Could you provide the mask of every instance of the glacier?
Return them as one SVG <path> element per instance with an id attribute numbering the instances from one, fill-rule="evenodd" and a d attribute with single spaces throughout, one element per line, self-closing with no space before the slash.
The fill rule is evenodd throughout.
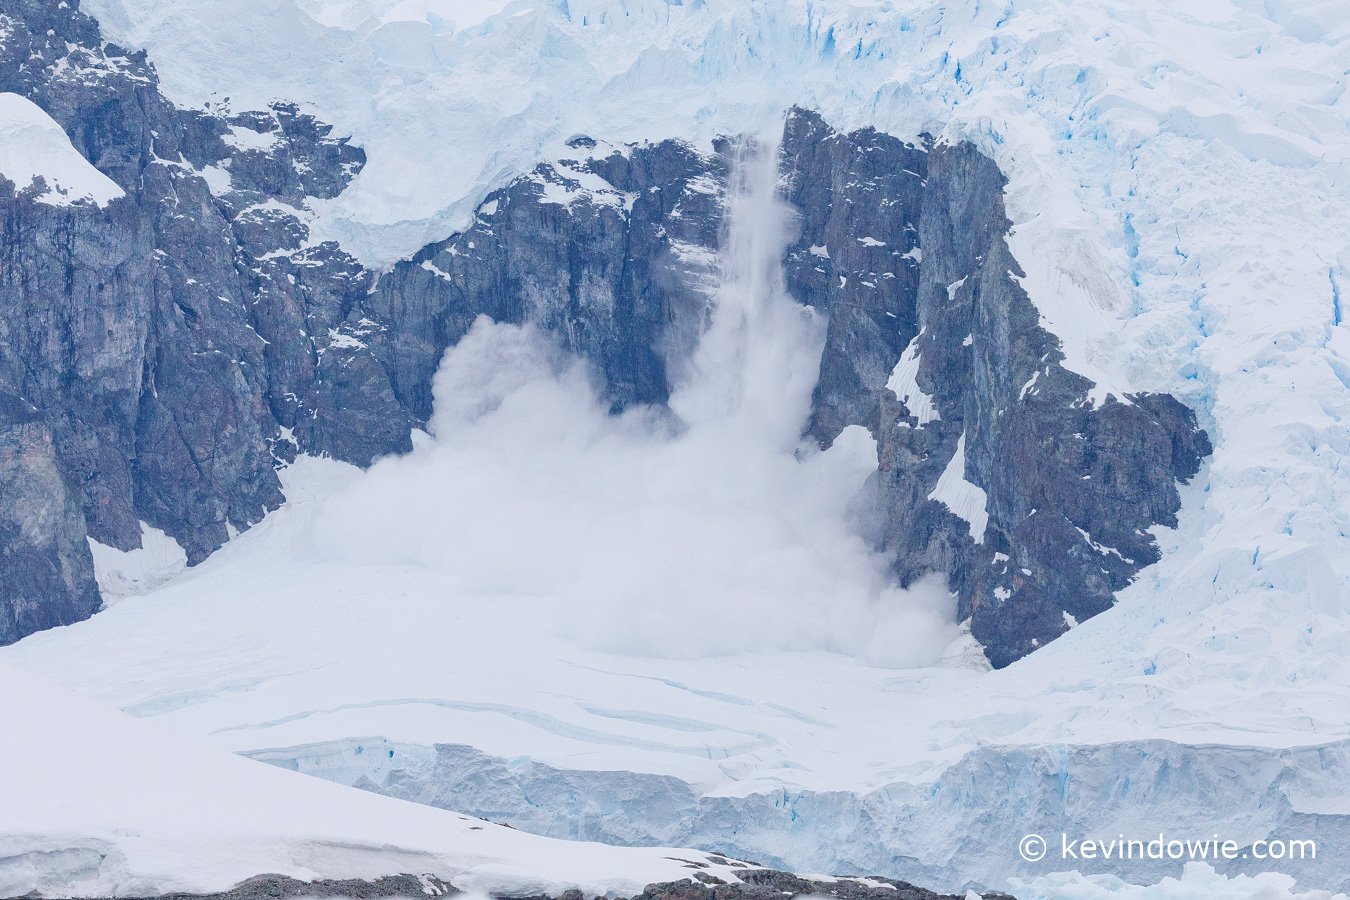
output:
<path id="1" fill-rule="evenodd" d="M 178 581 L 120 602 L 87 622 L 31 637 L 5 651 L 5 659 L 174 731 L 284 768 L 425 804 L 471 812 L 554 837 L 644 845 L 691 844 L 803 870 L 896 873 L 933 883 L 1006 886 L 1009 874 L 1033 881 L 1046 870 L 1016 860 L 1016 838 L 1030 830 L 1117 834 L 1157 828 L 1207 834 L 1216 828 L 1244 843 L 1275 834 L 1316 834 L 1322 862 L 1287 869 L 1304 886 L 1344 887 L 1337 861 L 1346 838 L 1344 706 L 1339 694 L 1253 676 L 1229 680 L 1174 664 L 1147 671 L 1158 657 L 1110 652 L 1121 643 L 1123 605 L 1079 625 L 1071 633 L 1004 671 L 972 665 L 958 637 L 940 664 L 898 670 L 822 650 L 733 651 L 697 646 L 698 629 L 718 627 L 714 614 L 679 627 L 676 653 L 644 654 L 598 644 L 552 596 L 459 593 L 434 566 L 321 554 L 325 519 L 337 516 L 366 475 L 334 461 L 302 459 L 284 472 L 289 504 Z M 1180 874 L 1179 864 L 1100 869 L 1141 883 Z M 1229 671 L 1240 669 L 1245 647 L 1228 650 Z"/>
<path id="2" fill-rule="evenodd" d="M 303 459 L 284 474 L 287 506 L 200 566 L 83 624 L 29 638 L 0 657 L 219 748 L 423 802 L 478 803 L 535 830 L 558 833 L 578 784 L 597 797 L 623 796 L 631 824 L 600 836 L 618 842 L 669 841 L 724 847 L 733 821 L 737 848 L 801 868 L 882 870 L 949 883 L 1015 875 L 1033 896 L 1214 896 L 1213 891 L 1293 891 L 1286 882 L 1137 867 L 1130 880 L 1182 879 L 1151 894 L 1089 875 L 1054 875 L 1016 861 L 1016 838 L 1031 827 L 1101 829 L 1234 827 L 1244 839 L 1315 827 L 1329 861 L 1297 872 L 1300 885 L 1345 890 L 1346 796 L 1350 489 L 1340 466 L 1350 448 L 1350 350 L 1340 300 L 1350 263 L 1344 75 L 1349 22 L 1336 2 L 1171 4 L 708 2 L 429 3 L 85 0 L 119 42 L 150 48 L 166 89 L 179 103 L 260 107 L 278 95 L 294 98 L 366 147 L 371 161 L 347 192 L 316 204 L 315 231 L 381 266 L 463 225 L 486 193 L 578 132 L 636 141 L 678 134 L 700 142 L 797 101 L 818 107 L 839 124 L 973 141 L 1008 173 L 1013 252 L 1026 268 L 1023 283 L 1075 370 L 1096 382 L 1095 401 L 1138 388 L 1171 392 L 1198 410 L 1217 450 L 1185 496 L 1178 529 L 1157 529 L 1164 556 L 1107 611 L 1002 673 L 971 666 L 954 631 L 944 659 L 896 670 L 867 659 L 790 645 L 728 653 L 735 636 L 712 613 L 679 625 L 676 651 L 643 660 L 595 643 L 540 597 L 455 597 L 440 573 L 383 560 L 362 565 L 321 552 L 323 521 L 361 504 L 363 475 L 332 461 Z M 708 659 L 691 633 L 702 630 L 721 653 Z M 1147 802 L 1121 799 L 1143 776 Z"/>
<path id="3" fill-rule="evenodd" d="M 680 850 L 635 850 L 542 838 L 476 819 L 381 798 L 259 766 L 87 700 L 54 683 L 0 663 L 0 707 L 11 725 L 0 734 L 6 802 L 0 806 L 0 894 L 7 896 L 120 896 L 224 890 L 263 871 L 296 877 L 375 878 L 397 871 L 453 877 L 462 889 L 477 893 L 534 891 L 559 893 L 575 887 L 598 893 L 635 893 L 656 878 L 680 879 L 688 872 Z M 711 870 L 734 879 L 732 866 L 707 859 Z"/>

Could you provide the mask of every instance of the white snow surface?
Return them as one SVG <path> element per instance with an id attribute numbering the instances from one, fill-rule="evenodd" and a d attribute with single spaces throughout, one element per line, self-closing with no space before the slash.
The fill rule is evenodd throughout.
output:
<path id="1" fill-rule="evenodd" d="M 390 799 L 287 772 L 200 745 L 169 730 L 96 704 L 20 669 L 0 663 L 0 784 L 0 896 L 120 896 L 177 891 L 204 892 L 226 889 L 255 874 L 276 873 L 298 878 L 371 878 L 397 873 L 438 875 L 469 891 L 557 891 L 575 887 L 595 893 L 636 891 L 654 879 L 684 878 L 689 870 L 677 857 L 707 859 L 690 851 L 624 848 L 543 838 L 457 814 Z"/>
<path id="2" fill-rule="evenodd" d="M 27 189 L 39 176 L 45 182 L 45 190 L 36 198 L 40 202 L 55 206 L 68 206 L 82 201 L 101 206 L 124 195 L 123 190 L 86 160 L 72 145 L 64 130 L 44 111 L 25 97 L 6 92 L 0 94 L 0 174 L 15 183 L 17 190 Z"/>
<path id="3" fill-rule="evenodd" d="M 1015 880 L 1012 885 L 1018 896 L 1030 900 L 1175 900 L 1332 900 L 1346 900 L 1347 894 L 1320 890 L 1299 890 L 1292 878 L 1275 873 L 1247 876 L 1226 877 L 1217 873 L 1205 863 L 1195 862 L 1187 865 L 1182 876 L 1165 878 L 1156 884 L 1144 886 L 1130 884 L 1112 876 L 1086 876 L 1076 873 L 1060 873 L 1032 880 Z"/>
<path id="4" fill-rule="evenodd" d="M 965 478 L 965 435 L 963 431 L 951 459 L 940 476 L 929 498 L 940 502 L 968 524 L 971 537 L 977 543 L 982 543 L 988 522 L 987 495 L 984 490 Z"/>
<path id="5" fill-rule="evenodd" d="M 89 538 L 96 579 L 106 605 L 129 595 L 143 593 L 169 581 L 182 572 L 187 566 L 186 553 L 177 541 L 160 530 L 141 522 L 141 547 L 130 551 L 120 551 Z"/>
<path id="6" fill-rule="evenodd" d="M 921 359 L 918 349 L 918 337 L 916 336 L 903 351 L 887 383 L 887 388 L 901 401 L 905 404 L 907 409 L 915 418 L 920 427 L 940 418 L 933 398 L 918 385 L 917 380 Z M 908 425 L 902 421 L 901 425 Z"/>
<path id="7" fill-rule="evenodd" d="M 677 775 L 707 792 L 734 795 L 781 788 L 866 791 L 903 779 L 921 784 L 979 745 L 1101 744 L 1157 738 L 1187 743 L 1269 747 L 1310 745 L 1350 738 L 1341 686 L 1350 673 L 1341 618 L 1327 611 L 1285 638 L 1277 611 L 1247 610 L 1240 621 L 1223 618 L 1233 607 L 1162 594 L 1150 578 L 1126 591 L 1125 601 L 1009 668 L 993 672 L 967 665 L 878 666 L 846 653 L 791 648 L 791 640 L 758 653 L 750 625 L 722 632 L 716 611 L 696 606 L 689 622 L 653 609 L 563 605 L 522 576 L 509 591 L 492 590 L 496 557 L 457 579 L 381 512 L 368 530 L 343 536 L 325 522 L 346 522 L 395 481 L 376 481 L 344 463 L 304 458 L 285 471 L 286 506 L 168 585 L 121 601 L 86 622 L 34 635 L 0 653 L 0 659 L 57 680 L 84 694 L 233 751 L 253 751 L 372 735 L 407 744 L 464 743 L 505 758 L 526 756 L 563 768 Z M 386 503 L 410 517 L 423 515 L 413 488 L 400 488 Z M 769 641 L 782 641 L 782 624 L 763 622 Z M 1350 797 L 1332 805 L 1350 813 Z"/>

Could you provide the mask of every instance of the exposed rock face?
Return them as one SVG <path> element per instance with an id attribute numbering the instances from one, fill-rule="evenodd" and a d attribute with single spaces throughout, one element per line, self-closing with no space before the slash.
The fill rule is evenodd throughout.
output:
<path id="1" fill-rule="evenodd" d="M 795 109 L 787 120 L 781 151 L 786 193 L 801 215 L 801 235 L 784 256 L 788 288 L 798 299 L 829 315 L 827 335 L 808 433 L 827 446 L 848 425 L 863 425 L 876 434 L 881 425 L 881 398 L 901 352 L 915 335 L 917 293 L 922 260 L 917 224 L 921 218 L 927 151 L 871 129 L 840 136 L 815 114 Z"/>
<path id="2" fill-rule="evenodd" d="M 408 432 L 371 413 L 374 403 L 344 404 L 341 381 L 320 386 L 329 325 L 340 325 L 353 295 L 364 295 L 366 275 L 333 246 L 311 249 L 300 257 L 260 258 L 296 245 L 307 235 L 302 221 L 304 196 L 333 196 L 358 172 L 364 156 L 288 105 L 230 119 L 177 109 L 162 97 L 145 56 L 102 43 L 95 23 L 68 4 L 10 0 L 1 7 L 5 37 L 0 46 L 0 89 L 35 101 L 64 128 L 74 147 L 127 193 L 100 209 L 89 203 L 61 206 L 40 203 L 30 186 L 0 181 L 0 390 L 26 404 L 46 432 L 63 491 L 52 486 L 46 516 L 62 520 L 58 532 L 78 537 L 56 542 L 22 529 L 5 542 L 6 574 L 0 608 L 14 626 L 0 629 L 0 642 L 87 616 L 98 606 L 85 536 L 124 550 L 139 547 L 142 519 L 177 538 L 194 564 L 282 501 L 272 453 L 282 424 L 303 431 L 310 448 L 356 458 L 395 449 Z M 16 491 L 30 478 L 21 467 L 4 466 L 0 483 Z M 14 613 L 23 604 L 45 606 L 43 615 Z M 321 407 L 342 411 L 311 425 Z M 361 433 L 347 419 L 379 422 Z M 302 327 L 320 338 L 294 341 Z M 55 582 L 45 572 L 66 573 Z"/>
<path id="3" fill-rule="evenodd" d="M 1180 500 L 1175 483 L 1192 477 L 1211 448 L 1190 410 L 1168 395 L 1138 394 L 1091 405 L 1089 380 L 1064 369 L 1059 341 L 1040 326 L 1038 312 L 1018 282 L 1021 270 L 1007 248 L 1002 174 L 971 145 L 913 147 L 871 130 L 837 135 L 813 113 L 795 110 L 788 120 L 783 151 L 790 195 L 802 213 L 804 233 L 786 257 L 791 287 L 801 300 L 831 314 L 811 433 L 827 443 L 847 424 L 871 427 L 879 443 L 879 487 L 885 522 L 884 541 L 903 584 L 934 571 L 946 573 L 966 619 L 995 666 L 1007 665 L 1112 604 L 1115 593 L 1159 556 L 1150 526 L 1175 526 Z"/>
<path id="4" fill-rule="evenodd" d="M 619 149 L 580 137 L 569 142 L 577 157 L 542 165 L 485 198 L 470 229 L 425 249 L 381 278 L 370 300 L 381 321 L 397 324 L 385 333 L 397 389 L 419 422 L 431 415 L 431 378 L 445 349 L 461 338 L 478 315 L 513 324 L 531 322 L 557 335 L 564 348 L 593 360 L 616 410 L 635 403 L 665 403 L 671 380 L 669 369 L 688 355 L 705 321 L 721 222 L 727 165 L 719 156 L 699 153 L 678 141 Z"/>
<path id="5" fill-rule="evenodd" d="M 13 394 L 0 393 L 0 584 L 4 584 L 5 598 L 0 604 L 0 643 L 9 643 L 26 634 L 90 616 L 99 607 L 100 598 L 93 580 L 83 514 L 77 501 L 67 489 L 59 467 L 50 431 L 35 407 Z"/>
<path id="6" fill-rule="evenodd" d="M 374 879 L 324 879 L 307 882 L 281 875 L 267 874 L 248 879 L 228 890 L 212 894 L 192 894 L 178 893 L 159 895 L 152 900 L 284 900 L 288 898 L 357 898 L 363 900 L 376 898 L 452 897 L 460 893 L 452 884 L 435 876 L 406 874 L 392 875 Z"/>
<path id="7" fill-rule="evenodd" d="M 630 900 L 781 900 L 785 897 L 814 896 L 838 897 L 842 900 L 960 900 L 961 895 L 943 894 L 891 879 L 876 878 L 804 879 L 788 873 L 758 868 L 716 857 L 717 862 L 741 868 L 740 882 L 732 883 L 697 872 L 687 880 L 651 884 Z M 208 895 L 184 894 L 162 895 L 152 900 L 279 900 L 283 898 L 309 898 L 317 896 L 336 898 L 404 898 L 420 896 L 461 896 L 455 885 L 434 876 L 402 874 L 371 880 L 352 879 L 305 882 L 279 875 L 262 875 L 248 880 L 227 891 Z M 500 900 L 588 900 L 584 892 L 572 890 L 556 895 L 494 895 Z M 1015 900 L 1007 894 L 994 892 L 981 895 L 986 900 Z M 689 868 L 696 869 L 707 864 L 691 862 Z"/>
<path id="8" fill-rule="evenodd" d="M 13 463 L 0 470 L 0 491 L 31 494 L 43 483 L 47 506 L 14 505 L 5 543 L 0 643 L 91 615 L 98 603 L 85 536 L 122 550 L 138 547 L 143 520 L 179 541 L 195 564 L 282 501 L 274 464 L 306 451 L 366 465 L 379 455 L 410 450 L 410 435 L 431 413 L 431 380 L 442 354 L 481 313 L 512 323 L 529 320 L 558 333 L 567 348 L 596 360 L 617 407 L 666 400 L 669 363 L 680 360 L 703 327 L 726 164 L 677 142 L 597 154 L 590 139 L 575 141 L 577 159 L 543 166 L 489 197 L 472 229 L 427 249 L 380 280 L 335 246 L 309 241 L 307 198 L 335 196 L 362 167 L 364 154 L 288 103 L 236 115 L 179 110 L 163 98 L 145 57 L 102 42 L 95 22 L 70 5 L 11 0 L 3 5 L 0 88 L 33 100 L 63 127 L 76 149 L 127 193 L 105 207 L 40 204 L 37 188 L 0 181 L 0 388 L 22 414 Z"/>
<path id="9" fill-rule="evenodd" d="M 551 330 L 566 349 L 592 359 L 614 408 L 663 403 L 707 320 L 729 167 L 725 145 L 705 154 L 677 141 L 619 148 L 576 137 L 566 159 L 544 164 L 488 196 L 470 227 L 377 277 L 334 244 L 310 241 L 308 200 L 339 194 L 361 168 L 365 155 L 290 104 L 239 114 L 179 110 L 163 98 L 145 56 L 102 43 L 95 22 L 67 4 L 3 0 L 0 89 L 28 97 L 61 125 L 78 151 L 127 193 L 105 206 L 44 204 L 33 187 L 0 181 L 0 398 L 1 496 L 15 498 L 2 515 L 0 643 L 90 615 L 98 604 L 85 536 L 122 550 L 139 546 L 141 520 L 170 534 L 197 563 L 283 500 L 273 467 L 303 451 L 363 464 L 411 448 L 410 432 L 431 417 L 431 382 L 440 359 L 480 315 Z M 1169 396 L 1141 395 L 1090 405 L 1087 380 L 1064 369 L 1057 339 L 1042 328 L 1006 246 L 1001 174 L 971 146 L 915 146 L 872 130 L 837 134 L 816 115 L 796 109 L 788 118 L 782 151 L 785 192 L 801 215 L 801 233 L 783 259 L 790 291 L 830 317 L 808 434 L 826 445 L 847 425 L 865 425 L 879 440 L 884 539 L 901 582 L 942 571 L 994 665 L 1005 665 L 1101 610 L 1158 553 L 1148 527 L 1175 523 L 1178 481 L 1194 474 L 1209 445 L 1190 412 Z"/>
<path id="10" fill-rule="evenodd" d="M 905 882 L 876 876 L 863 878 L 807 879 L 784 872 L 765 869 L 749 868 L 738 874 L 740 882 L 727 884 L 716 878 L 694 876 L 693 880 L 648 885 L 644 892 L 632 900 L 777 900 L 782 897 L 833 897 L 842 900 L 965 900 L 970 894 L 952 894 L 940 893 Z M 1011 896 L 1000 892 L 988 892 L 977 896 L 985 900 L 1015 900 Z"/>

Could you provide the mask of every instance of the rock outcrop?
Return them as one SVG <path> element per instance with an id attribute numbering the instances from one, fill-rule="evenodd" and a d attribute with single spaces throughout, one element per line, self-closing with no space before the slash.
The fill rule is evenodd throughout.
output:
<path id="1" fill-rule="evenodd" d="M 105 204 L 43 202 L 38 186 L 0 182 L 0 381 L 19 462 L 0 467 L 0 492 L 26 492 L 32 501 L 6 511 L 23 519 L 5 538 L 0 564 L 0 643 L 90 615 L 98 606 L 86 536 L 120 550 L 138 547 L 143 520 L 175 537 L 195 564 L 283 500 L 274 466 L 285 435 L 300 433 L 308 448 L 362 461 L 408 444 L 407 423 L 396 403 L 378 410 L 379 388 L 361 384 L 362 403 L 346 403 L 349 378 L 326 378 L 325 351 L 356 298 L 364 297 L 369 275 L 331 244 L 302 250 L 306 197 L 334 196 L 359 171 L 364 155 L 288 104 L 236 117 L 180 110 L 163 98 L 146 57 L 102 42 L 96 23 L 71 4 L 12 0 L 0 6 L 0 89 L 33 101 L 64 129 L 74 148 L 126 194 Z"/>
<path id="2" fill-rule="evenodd" d="M 555 334 L 564 348 L 593 361 L 616 411 L 633 404 L 661 404 L 668 400 L 671 372 L 690 353 L 707 317 L 722 217 L 727 161 L 674 140 L 648 146 L 612 147 L 581 136 L 568 143 L 575 156 L 544 164 L 489 195 L 479 207 L 471 228 L 424 249 L 380 278 L 371 296 L 371 306 L 386 328 L 382 351 L 392 363 L 397 390 L 420 423 L 431 415 L 431 380 L 444 350 L 463 336 L 478 315 L 513 324 L 529 322 Z"/>
<path id="3" fill-rule="evenodd" d="M 0 463 L 0 643 L 86 617 L 99 606 L 86 537 L 124 551 L 139 546 L 142 521 L 176 539 L 194 565 L 283 501 L 274 468 L 304 451 L 362 464 L 411 448 L 410 433 L 431 416 L 431 383 L 440 359 L 480 315 L 552 331 L 564 348 L 592 360 L 614 409 L 665 402 L 708 317 L 731 161 L 725 142 L 704 153 L 678 141 L 619 147 L 574 137 L 565 158 L 542 164 L 487 196 L 471 226 L 379 275 L 335 245 L 310 239 L 311 199 L 336 197 L 364 165 L 363 152 L 287 102 L 254 112 L 180 110 L 163 97 L 146 56 L 102 42 L 96 23 L 71 4 L 8 0 L 0 4 L 0 90 L 30 99 L 62 127 L 76 150 L 126 194 L 107 202 L 44 203 L 39 186 L 0 181 Z M 808 433 L 824 445 L 850 424 L 865 426 L 878 438 L 881 538 L 902 583 L 943 572 L 994 665 L 1005 665 L 1111 605 L 1115 593 L 1159 555 L 1149 527 L 1176 522 L 1178 481 L 1192 477 L 1209 446 L 1190 411 L 1168 395 L 1139 394 L 1091 404 L 1088 380 L 1064 368 L 1057 338 L 1042 328 L 1007 247 L 1002 174 L 971 145 L 913 145 L 870 129 L 841 135 L 812 112 L 792 111 L 780 150 L 785 194 L 800 214 L 800 235 L 783 258 L 791 293 L 828 316 L 829 325 Z"/>
<path id="4" fill-rule="evenodd" d="M 940 893 L 892 879 L 874 878 L 805 879 L 788 873 L 762 869 L 718 858 L 719 862 L 742 868 L 741 880 L 733 883 L 697 872 L 691 878 L 680 881 L 651 884 L 629 900 L 781 900 L 785 897 L 833 897 L 842 900 L 963 900 L 970 895 Z M 319 896 L 334 898 L 405 898 L 419 896 L 457 896 L 461 892 L 452 884 L 434 876 L 402 874 L 370 880 L 351 879 L 304 882 L 280 875 L 263 875 L 248 880 L 227 891 L 213 894 L 172 894 L 138 900 L 278 900 Z M 587 900 L 586 894 L 576 889 L 555 894 L 522 895 L 508 894 L 493 895 L 498 900 Z M 980 896 L 985 900 L 1015 900 L 1009 895 L 993 891 Z M 691 870 L 699 867 L 698 863 L 690 863 Z"/>
<path id="5" fill-rule="evenodd" d="M 849 423 L 868 426 L 879 441 L 878 487 L 884 522 L 883 540 L 903 584 L 933 572 L 946 573 L 965 620 L 995 666 L 1006 665 L 1112 605 L 1116 593 L 1159 556 L 1150 527 L 1176 524 L 1179 482 L 1191 478 L 1211 448 L 1193 413 L 1168 394 L 1136 394 L 1090 402 L 1091 381 L 1065 368 L 1059 340 L 1041 326 L 1038 311 L 1020 284 L 1021 269 L 1008 249 L 1003 177 L 994 163 L 969 144 L 912 146 L 870 129 L 839 135 L 812 112 L 796 110 L 788 118 L 783 151 L 790 196 L 802 213 L 804 232 L 785 260 L 797 297 L 831 315 L 811 433 L 825 444 Z"/>

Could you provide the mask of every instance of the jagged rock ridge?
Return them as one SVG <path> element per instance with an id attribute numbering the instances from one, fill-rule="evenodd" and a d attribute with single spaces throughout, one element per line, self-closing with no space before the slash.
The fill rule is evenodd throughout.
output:
<path id="1" fill-rule="evenodd" d="M 786 256 L 790 285 L 800 299 L 830 314 L 830 328 L 811 425 L 812 435 L 826 444 L 847 424 L 871 427 L 879 443 L 878 488 L 885 522 L 883 540 L 903 584 L 932 572 L 944 572 L 959 599 L 959 611 L 995 666 L 1006 665 L 1112 605 L 1114 594 L 1159 557 L 1151 526 L 1175 526 L 1180 502 L 1176 484 L 1194 476 L 1211 446 L 1191 411 L 1169 395 L 1140 393 L 1090 404 L 1090 381 L 1064 368 L 1059 340 L 1043 328 L 1036 308 L 1020 285 L 1021 268 L 1008 249 L 1003 174 L 970 144 L 913 146 L 871 129 L 840 135 L 813 113 L 795 110 L 787 123 L 782 155 L 792 201 L 802 212 L 803 234 Z"/>

